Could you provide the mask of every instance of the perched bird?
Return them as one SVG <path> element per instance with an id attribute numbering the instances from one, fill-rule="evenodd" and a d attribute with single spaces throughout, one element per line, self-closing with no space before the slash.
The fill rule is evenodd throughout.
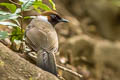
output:
<path id="1" fill-rule="evenodd" d="M 57 73 L 56 66 L 54 53 L 57 53 L 58 49 L 58 37 L 55 29 L 55 25 L 60 22 L 67 22 L 69 21 L 63 18 L 61 18 L 59 14 L 53 11 L 47 11 L 45 12 L 44 12 L 40 15 L 36 17 L 36 18 L 32 20 L 28 26 L 27 30 L 26 28 L 26 34 L 25 32 L 26 38 L 26 42 L 28 46 L 34 50 L 37 54 L 37 66 L 43 69 L 44 70 L 49 72 L 57 76 Z"/>

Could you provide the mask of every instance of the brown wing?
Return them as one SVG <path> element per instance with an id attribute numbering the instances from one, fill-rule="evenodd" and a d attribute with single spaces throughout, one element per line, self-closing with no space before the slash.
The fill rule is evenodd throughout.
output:
<path id="1" fill-rule="evenodd" d="M 26 32 L 26 41 L 29 46 L 34 50 L 37 51 L 41 48 L 45 48 L 43 49 L 47 48 L 48 44 L 47 46 L 47 38 L 46 33 L 39 29 L 40 28 L 34 27 L 32 28 L 27 31 Z"/>

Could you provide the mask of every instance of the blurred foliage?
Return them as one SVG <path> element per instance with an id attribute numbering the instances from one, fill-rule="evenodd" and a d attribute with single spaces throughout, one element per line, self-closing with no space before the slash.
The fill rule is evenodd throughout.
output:
<path id="1" fill-rule="evenodd" d="M 8 32 L 4 31 L 0 31 L 0 39 L 6 39 L 4 38 L 8 37 Z"/>
<path id="2" fill-rule="evenodd" d="M 115 6 L 120 7 L 120 0 L 112 0 L 112 2 Z"/>
<path id="3" fill-rule="evenodd" d="M 10 38 L 12 42 L 13 42 L 17 41 L 15 40 L 22 41 L 24 36 L 24 31 L 22 27 L 22 24 L 24 23 L 21 23 L 17 20 L 20 19 L 20 21 L 24 21 L 24 19 L 34 18 L 34 16 L 28 16 L 22 17 L 24 16 L 23 12 L 26 11 L 33 10 L 29 7 L 33 7 L 34 9 L 35 10 L 40 13 L 41 12 L 40 8 L 41 9 L 45 11 L 52 10 L 48 5 L 44 4 L 42 0 L 19 0 L 19 2 L 17 3 L 12 3 L 14 2 L 10 3 L 0 3 L 0 6 L 3 6 L 9 10 L 9 12 L 4 11 L 0 11 L 0 25 L 5 25 L 14 27 L 13 28 L 13 29 L 10 35 L 11 35 Z M 0 31 L 0 39 L 4 39 L 8 37 L 8 32 L 4 31 Z M 55 10 L 56 10 L 54 2 L 52 0 L 48 0 L 48 1 L 51 5 L 54 11 Z M 12 22 L 7 21 L 9 20 Z M 16 7 L 19 6 L 21 7 Z"/>
<path id="4" fill-rule="evenodd" d="M 56 9 L 54 2 L 51 0 L 49 0 L 49 1 L 52 6 L 55 11 Z"/>
<path id="5" fill-rule="evenodd" d="M 40 8 L 44 10 L 52 10 L 45 4 L 41 2 L 43 1 L 35 1 L 33 4 L 34 7 L 37 8 L 37 12 L 39 7 Z M 39 10 L 39 12 L 40 12 L 40 11 Z"/>
<path id="6" fill-rule="evenodd" d="M 12 26 L 15 27 L 13 26 L 17 26 L 17 25 L 11 22 L 0 22 L 0 25 Z"/>
<path id="7" fill-rule="evenodd" d="M 14 42 L 14 40 L 22 40 L 24 36 L 24 30 L 19 27 L 14 27 L 11 35 L 11 41 Z"/>
<path id="8" fill-rule="evenodd" d="M 35 16 L 25 16 L 24 19 L 36 18 L 35 17 Z"/>
<path id="9" fill-rule="evenodd" d="M 10 11 L 10 12 L 14 13 L 16 10 L 16 5 L 9 3 L 0 3 L 1 6 L 3 6 L 7 7 Z"/>

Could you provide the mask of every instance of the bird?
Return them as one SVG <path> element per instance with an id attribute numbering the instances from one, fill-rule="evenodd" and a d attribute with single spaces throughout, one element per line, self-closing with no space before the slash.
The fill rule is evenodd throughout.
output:
<path id="1" fill-rule="evenodd" d="M 69 22 L 68 20 L 61 17 L 57 12 L 53 11 L 46 11 L 41 14 L 37 16 L 30 22 L 26 30 L 25 35 L 25 41 L 26 43 L 31 49 L 37 53 L 37 61 L 36 59 L 37 66 L 44 70 L 53 74 L 54 74 L 56 77 L 58 73 L 57 71 L 56 64 L 55 53 L 59 52 L 58 51 L 59 44 L 58 41 L 58 37 L 57 33 L 55 29 L 56 24 L 60 23 L 61 22 Z"/>

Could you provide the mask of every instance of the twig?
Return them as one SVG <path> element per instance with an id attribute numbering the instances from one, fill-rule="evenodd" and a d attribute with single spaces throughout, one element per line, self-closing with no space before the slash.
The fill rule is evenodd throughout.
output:
<path id="1" fill-rule="evenodd" d="M 9 0 L 10 2 L 16 5 L 20 6 L 21 5 L 11 0 Z"/>
<path id="2" fill-rule="evenodd" d="M 21 22 L 21 26 L 20 24 L 21 28 L 21 33 L 23 29 L 23 16 L 24 18 L 22 7 L 21 8 L 21 17 L 22 15 Z M 9 0 L 11 3 L 21 6 L 21 5 L 11 0 Z"/>
<path id="3" fill-rule="evenodd" d="M 64 71 L 66 71 L 74 75 L 79 77 L 80 78 L 84 77 L 80 74 L 76 72 L 64 67 L 57 64 L 56 66 L 60 69 Z"/>
<path id="4" fill-rule="evenodd" d="M 56 76 L 61 80 L 65 80 L 62 76 L 58 75 Z"/>
<path id="5" fill-rule="evenodd" d="M 21 9 L 21 16 L 22 16 L 20 20 L 21 24 L 21 33 L 23 30 L 23 24 L 24 20 L 23 16 L 24 18 L 22 7 Z"/>
<path id="6" fill-rule="evenodd" d="M 70 73 L 80 78 L 82 78 L 84 76 L 76 72 L 64 67 L 57 64 L 56 63 L 57 68 L 61 69 L 62 70 Z M 31 53 L 28 53 L 28 55 L 32 60 L 36 61 L 37 57 L 38 56 L 34 53 L 35 54 Z"/>
<path id="7" fill-rule="evenodd" d="M 23 28 L 24 16 L 22 8 L 22 4 L 21 7 L 21 16 L 22 16 L 20 20 L 21 24 L 20 22 L 21 31 L 22 35 L 23 33 L 24 28 Z M 19 51 L 23 52 L 23 43 L 22 43 L 21 43 Z M 23 38 L 20 40 L 23 42 Z"/>

